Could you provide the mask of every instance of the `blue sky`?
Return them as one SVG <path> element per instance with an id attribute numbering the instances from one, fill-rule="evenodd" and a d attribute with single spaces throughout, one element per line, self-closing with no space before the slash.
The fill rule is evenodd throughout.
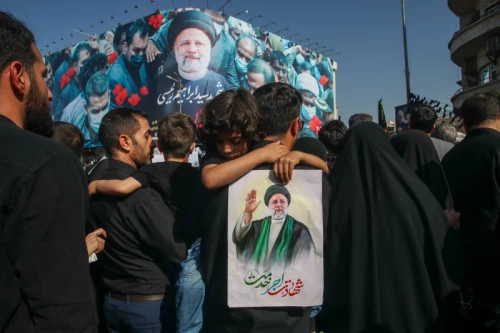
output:
<path id="1" fill-rule="evenodd" d="M 343 53 L 333 57 L 338 63 L 337 90 L 337 101 L 340 114 L 344 123 L 353 113 L 364 112 L 376 116 L 378 99 L 383 98 L 387 119 L 394 120 L 394 107 L 405 103 L 406 96 L 401 15 L 401 4 L 399 0 L 318 0 L 296 1 L 272 0 L 232 0 L 225 8 L 226 13 L 233 14 L 245 9 L 249 10 L 248 14 L 242 14 L 240 18 L 246 20 L 260 14 L 262 18 L 253 20 L 254 25 L 263 25 L 275 21 L 276 25 L 267 27 L 271 32 L 289 27 L 289 31 L 281 32 L 287 37 L 300 31 L 300 35 L 291 39 L 296 41 L 305 38 L 311 38 L 310 44 L 315 42 Z M 456 83 L 459 74 L 457 66 L 451 62 L 447 44 L 458 27 L 458 20 L 448 8 L 446 0 L 406 0 L 409 57 L 411 76 L 411 89 L 413 93 L 446 103 L 459 87 Z M 139 9 L 134 9 L 134 5 L 139 5 L 153 12 L 158 3 L 162 9 L 172 8 L 172 1 L 163 0 L 152 3 L 148 0 L 124 0 L 120 1 L 102 0 L 69 1 L 64 0 L 1 0 L 0 9 L 9 11 L 25 22 L 35 34 L 39 48 L 46 50 L 45 45 L 50 44 L 52 51 L 77 42 L 86 36 L 76 34 L 73 38 L 69 36 L 75 28 L 92 33 L 98 33 L 109 27 L 99 21 L 116 22 L 109 17 L 115 16 L 123 23 L 133 20 L 134 15 L 124 13 L 125 8 L 141 15 L 147 14 Z M 224 4 L 225 0 L 209 0 L 209 9 L 217 10 Z M 190 0 L 194 7 L 206 8 L 206 0 Z M 174 0 L 176 7 L 189 7 L 189 0 Z"/>

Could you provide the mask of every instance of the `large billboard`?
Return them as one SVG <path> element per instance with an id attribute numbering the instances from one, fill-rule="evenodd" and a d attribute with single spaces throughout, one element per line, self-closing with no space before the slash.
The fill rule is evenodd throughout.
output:
<path id="1" fill-rule="evenodd" d="M 98 133 L 100 122 L 106 113 L 115 108 L 126 107 L 138 109 L 146 113 L 154 131 L 159 120 L 174 112 L 181 112 L 190 115 L 195 122 L 199 122 L 202 109 L 207 102 L 225 90 L 243 88 L 253 91 L 263 85 L 272 82 L 285 82 L 298 89 L 304 99 L 300 115 L 305 124 L 299 135 L 316 137 L 323 123 L 333 117 L 335 93 L 335 74 L 333 62 L 314 51 L 284 39 L 274 34 L 222 13 L 191 8 L 173 10 L 159 11 L 125 25 L 121 25 L 100 35 L 45 57 L 45 61 L 49 71 L 48 83 L 53 93 L 52 114 L 55 121 L 63 121 L 72 123 L 81 129 L 85 138 L 85 148 L 99 147 Z"/>

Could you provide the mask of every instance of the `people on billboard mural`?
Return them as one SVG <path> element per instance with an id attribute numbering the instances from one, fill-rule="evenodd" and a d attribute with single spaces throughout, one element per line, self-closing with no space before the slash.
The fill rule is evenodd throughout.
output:
<path id="1" fill-rule="evenodd" d="M 54 99 L 52 103 L 52 115 L 54 120 L 71 122 L 79 127 L 87 115 L 84 110 L 86 85 L 84 75 L 88 78 L 98 71 L 106 70 L 110 86 L 110 110 L 122 107 L 135 108 L 146 112 L 155 134 L 158 121 L 175 111 L 188 114 L 195 122 L 199 122 L 201 109 L 209 101 L 226 90 L 241 88 L 253 91 L 263 85 L 272 82 L 287 83 L 298 88 L 297 76 L 304 73 L 314 80 L 317 87 L 313 99 L 326 99 L 329 108 L 325 108 L 321 101 L 311 101 L 310 114 L 315 107 L 319 122 L 310 125 L 316 130 L 309 130 L 309 125 L 300 133 L 315 137 L 319 129 L 334 109 L 334 72 L 331 61 L 308 49 L 233 17 L 208 10 L 189 8 L 185 9 L 159 11 L 126 25 L 121 25 L 96 37 L 46 57 L 47 66 L 52 73 L 46 80 L 54 92 Z M 101 145 L 98 140 L 91 140 L 89 136 L 85 143 L 86 149 Z M 94 63 L 90 68 L 86 68 L 86 63 Z"/>
<path id="2" fill-rule="evenodd" d="M 125 42 L 121 44 L 122 52 L 113 64 L 109 69 L 108 74 L 110 85 L 112 91 L 111 98 L 111 110 L 115 109 L 119 107 L 129 107 L 141 109 L 142 104 L 140 104 L 143 99 L 148 93 L 148 84 L 149 80 L 146 73 L 145 61 L 146 59 L 145 55 L 148 42 L 148 38 L 149 26 L 142 18 L 132 23 L 126 31 L 126 35 Z"/>

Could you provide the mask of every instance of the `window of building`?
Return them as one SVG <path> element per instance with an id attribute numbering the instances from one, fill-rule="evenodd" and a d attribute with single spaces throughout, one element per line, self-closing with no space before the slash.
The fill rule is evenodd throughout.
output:
<path id="1" fill-rule="evenodd" d="M 481 81 L 483 84 L 488 83 L 492 81 L 496 80 L 500 77 L 498 77 L 495 64 L 492 63 L 488 65 L 481 70 Z"/>

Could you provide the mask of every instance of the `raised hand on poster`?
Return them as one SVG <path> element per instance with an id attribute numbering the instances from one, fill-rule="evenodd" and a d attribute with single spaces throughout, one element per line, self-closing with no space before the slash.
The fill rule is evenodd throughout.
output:
<path id="1" fill-rule="evenodd" d="M 251 217 L 253 213 L 257 208 L 261 202 L 261 200 L 257 201 L 256 200 L 256 192 L 255 190 L 251 190 L 247 195 L 246 201 L 245 212 L 245 225 L 247 225 L 250 223 Z"/>

